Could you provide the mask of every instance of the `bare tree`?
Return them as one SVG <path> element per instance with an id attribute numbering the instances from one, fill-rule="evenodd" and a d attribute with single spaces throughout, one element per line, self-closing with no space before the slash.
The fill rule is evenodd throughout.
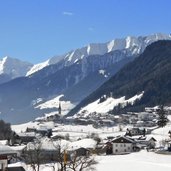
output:
<path id="1" fill-rule="evenodd" d="M 89 151 L 85 149 L 86 151 L 85 155 L 83 155 L 77 151 L 71 150 L 69 152 L 67 144 L 62 144 L 62 142 L 61 141 L 55 142 L 52 141 L 53 145 L 55 148 L 53 152 L 53 156 L 51 153 L 50 157 L 47 152 L 45 154 L 45 150 L 43 150 L 42 142 L 40 140 L 36 140 L 36 141 L 27 145 L 27 149 L 24 155 L 25 162 L 31 166 L 33 170 L 34 171 L 40 171 L 40 164 L 50 162 L 54 165 L 50 165 L 53 169 L 55 171 L 55 170 L 60 171 L 69 171 L 67 170 L 74 171 L 79 171 L 94 170 L 94 165 L 97 163 L 93 157 L 91 156 Z M 54 166 L 57 165 L 57 167 Z"/>
<path id="2" fill-rule="evenodd" d="M 56 159 L 55 162 L 59 165 L 58 170 L 59 171 L 65 171 L 69 170 L 78 171 L 83 171 L 87 169 L 90 170 L 94 170 L 94 168 L 93 166 L 97 163 L 93 157 L 88 152 L 86 156 L 81 156 L 76 153 L 76 151 L 74 152 L 69 151 L 67 145 L 63 145 L 61 141 L 54 143 L 55 148 L 56 146 L 57 152 L 55 158 Z"/>
<path id="3" fill-rule="evenodd" d="M 42 147 L 42 143 L 38 140 L 37 140 L 33 142 L 28 144 L 27 147 L 27 149 L 23 157 L 24 157 L 25 160 L 27 164 L 31 164 L 30 165 L 34 171 L 39 171 L 40 169 L 40 164 L 42 163 L 43 157 L 43 151 L 41 147 Z"/>
<path id="4" fill-rule="evenodd" d="M 59 142 L 53 142 L 53 144 L 56 149 L 56 154 L 54 158 L 54 162 L 57 163 L 58 167 L 58 171 L 66 171 L 67 160 L 69 159 L 69 158 L 66 151 L 67 151 L 67 147 L 68 149 L 67 145 L 62 145 L 61 141 L 57 141 Z"/>
<path id="5" fill-rule="evenodd" d="M 97 164 L 97 163 L 93 157 L 88 154 L 85 156 L 81 156 L 77 155 L 76 151 L 75 153 L 72 154 L 70 160 L 69 162 L 68 160 L 67 167 L 74 171 L 78 171 L 91 170 L 95 170 L 94 165 Z"/>

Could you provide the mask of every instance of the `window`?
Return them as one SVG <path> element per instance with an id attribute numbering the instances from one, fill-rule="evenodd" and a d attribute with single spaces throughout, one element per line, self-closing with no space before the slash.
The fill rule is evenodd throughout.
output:
<path id="1" fill-rule="evenodd" d="M 118 144 L 114 145 L 117 147 L 118 147 Z"/>
<path id="2" fill-rule="evenodd" d="M 122 144 L 120 144 L 120 147 L 122 147 Z"/>
<path id="3" fill-rule="evenodd" d="M 126 148 L 124 151 L 126 152 Z"/>
<path id="4" fill-rule="evenodd" d="M 118 152 L 117 148 L 115 151 L 116 152 Z"/>
<path id="5" fill-rule="evenodd" d="M 126 144 L 124 144 L 124 147 L 126 147 Z"/>

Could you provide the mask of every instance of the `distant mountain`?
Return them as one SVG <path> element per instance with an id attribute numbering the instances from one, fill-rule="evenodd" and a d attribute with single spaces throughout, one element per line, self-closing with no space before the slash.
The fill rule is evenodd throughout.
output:
<path id="1" fill-rule="evenodd" d="M 30 70 L 33 65 L 27 62 L 24 62 L 17 59 L 12 58 L 5 56 L 7 57 L 2 58 L 0 61 L 0 84 L 2 83 L 18 77 L 25 76 L 28 71 L 29 70 Z"/>
<path id="2" fill-rule="evenodd" d="M 75 50 L 57 58 L 53 58 L 41 64 L 36 65 L 28 72 L 26 77 L 21 77 L 0 85 L 0 117 L 10 122 L 17 123 L 32 120 L 36 117 L 41 116 L 45 114 L 54 113 L 58 111 L 59 100 L 63 102 L 61 103 L 63 110 L 65 107 L 65 113 L 67 113 L 67 106 L 63 106 L 69 104 L 68 110 L 69 110 L 94 91 L 114 75 L 126 64 L 131 61 L 144 51 L 145 47 L 155 41 L 162 39 L 171 39 L 170 35 L 156 34 L 155 35 L 142 37 L 128 37 L 124 39 L 117 39 L 107 43 L 101 44 L 91 44 L 83 48 Z"/>
<path id="3" fill-rule="evenodd" d="M 104 43 L 92 43 L 86 46 L 79 49 L 73 50 L 65 54 L 60 56 L 56 56 L 44 62 L 35 65 L 27 72 L 26 76 L 30 75 L 50 65 L 58 63 L 59 63 L 60 60 L 61 66 L 59 67 L 65 67 L 73 64 L 80 60 L 84 60 L 86 58 L 91 55 L 103 55 L 110 52 L 117 50 L 121 51 L 126 50 L 130 52 L 129 56 L 134 55 L 138 55 L 143 52 L 146 47 L 153 42 L 160 40 L 166 40 L 170 39 L 171 41 L 171 36 L 164 34 L 158 33 L 153 35 L 145 36 L 138 36 L 140 37 L 129 36 L 125 38 L 119 39 L 115 39 L 111 41 Z M 118 61 L 121 59 L 115 58 L 116 62 L 118 59 Z"/>
<path id="4" fill-rule="evenodd" d="M 128 111 L 139 111 L 144 109 L 144 107 L 157 105 L 161 104 L 165 104 L 170 105 L 171 103 L 171 45 L 171 41 L 158 41 L 148 46 L 144 52 L 137 58 L 132 62 L 123 67 L 119 72 L 112 77 L 93 93 L 85 99 L 72 110 L 69 114 L 70 115 L 74 114 L 81 111 L 84 112 L 88 112 L 87 109 L 90 112 L 94 112 L 101 107 L 103 110 L 106 105 L 112 104 L 113 106 L 112 108 L 108 108 L 108 112 L 115 113 L 122 113 Z"/>

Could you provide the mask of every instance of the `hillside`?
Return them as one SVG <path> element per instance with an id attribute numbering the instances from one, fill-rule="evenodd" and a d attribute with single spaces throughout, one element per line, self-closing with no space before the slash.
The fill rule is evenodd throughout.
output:
<path id="1" fill-rule="evenodd" d="M 144 93 L 141 99 L 136 101 L 134 105 L 128 104 L 125 108 L 120 106 L 112 111 L 112 113 L 119 113 L 127 111 L 137 111 L 141 110 L 146 106 L 154 106 L 160 104 L 171 104 L 171 79 L 170 81 L 171 75 L 171 41 L 158 41 L 148 46 L 145 50 L 143 54 L 142 54 L 132 62 L 128 64 L 124 67 L 114 76 L 105 83 L 98 89 L 84 100 L 75 108 L 68 114 L 71 115 L 77 113 L 81 108 L 86 106 L 99 99 L 105 95 L 108 97 L 112 95 L 115 99 L 125 96 L 125 99 L 128 99 L 144 91 Z"/>

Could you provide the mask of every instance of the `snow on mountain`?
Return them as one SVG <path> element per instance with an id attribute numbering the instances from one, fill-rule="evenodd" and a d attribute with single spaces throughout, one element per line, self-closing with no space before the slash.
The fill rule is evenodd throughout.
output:
<path id="1" fill-rule="evenodd" d="M 33 66 L 26 74 L 26 76 L 32 75 L 31 74 L 36 72 L 40 70 L 49 65 L 49 60 L 46 61 L 35 65 L 33 65 Z"/>
<path id="2" fill-rule="evenodd" d="M 25 76 L 25 75 L 27 72 L 32 66 L 33 65 L 27 62 L 21 61 L 17 59 L 12 58 L 5 56 L 7 57 L 2 58 L 0 61 L 0 75 L 5 74 L 9 75 L 12 78 L 20 77 L 21 76 Z"/>
<path id="3" fill-rule="evenodd" d="M 62 66 L 68 66 L 73 64 L 80 60 L 84 59 L 85 58 L 90 55 L 102 55 L 109 52 L 117 50 L 128 50 L 130 51 L 130 55 L 137 55 L 141 53 L 147 46 L 153 42 L 160 40 L 171 40 L 171 36 L 169 35 L 158 33 L 156 34 L 155 34 L 147 36 L 141 36 L 137 37 L 129 36 L 125 38 L 119 39 L 115 39 L 111 41 L 104 43 L 92 43 L 84 47 L 74 50 L 71 51 L 65 54 L 60 56 L 56 56 L 42 63 L 35 65 L 28 71 L 26 75 L 30 75 L 47 66 L 53 64 L 58 63 L 58 62 L 63 60 Z"/>
<path id="4" fill-rule="evenodd" d="M 73 107 L 74 107 L 76 106 L 69 101 L 64 101 L 60 99 L 64 96 L 62 95 L 60 95 L 52 99 L 42 103 L 34 107 L 36 108 L 43 109 L 47 109 L 58 108 L 59 106 L 59 101 L 62 109 L 62 113 L 60 114 L 64 115 L 68 113 Z"/>
<path id="5" fill-rule="evenodd" d="M 133 105 L 135 101 L 141 99 L 144 93 L 143 91 L 142 93 L 134 96 L 126 100 L 125 97 L 126 96 L 120 97 L 122 98 L 115 99 L 112 97 L 107 98 L 107 99 L 102 102 L 98 102 L 101 100 L 99 99 L 97 100 L 92 103 L 89 104 L 81 109 L 78 113 L 82 113 L 82 112 L 86 111 L 86 113 L 90 113 L 94 112 L 101 113 L 106 113 L 113 109 L 116 106 L 118 106 L 118 104 L 121 104 L 122 107 L 126 106 L 127 104 L 128 103 Z"/>

